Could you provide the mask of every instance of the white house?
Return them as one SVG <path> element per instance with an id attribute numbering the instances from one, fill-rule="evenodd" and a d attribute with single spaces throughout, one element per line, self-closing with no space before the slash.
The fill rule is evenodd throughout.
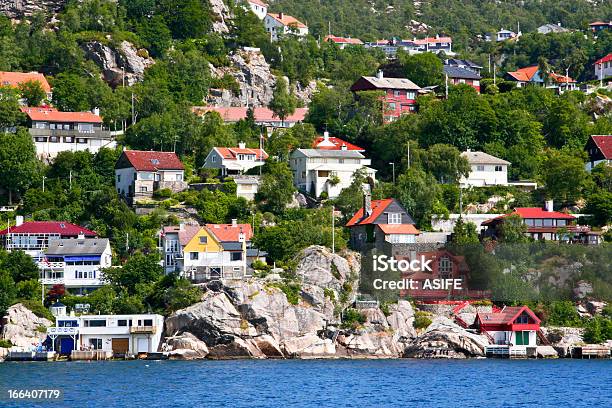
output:
<path id="1" fill-rule="evenodd" d="M 609 165 L 612 165 L 612 135 L 591 135 L 586 145 L 585 149 L 588 155 L 589 160 L 585 166 L 586 170 L 590 172 L 593 168 L 602 163 Z"/>
<path id="2" fill-rule="evenodd" d="M 250 9 L 259 19 L 263 20 L 267 14 L 268 6 L 268 4 L 261 0 L 247 0 Z"/>
<path id="3" fill-rule="evenodd" d="M 537 347 L 537 333 L 540 329 L 540 319 L 526 306 L 518 306 L 516 307 L 504 307 L 500 312 L 486 313 L 477 313 L 474 324 L 482 333 L 487 333 L 497 346 L 506 346 L 512 348 L 524 349 L 527 347 Z"/>
<path id="4" fill-rule="evenodd" d="M 594 73 L 596 78 L 602 80 L 612 76 L 612 53 L 609 54 L 594 62 Z"/>
<path id="5" fill-rule="evenodd" d="M 104 285 L 101 269 L 110 267 L 112 263 L 112 254 L 109 240 L 105 238 L 86 238 L 82 236 L 75 239 L 57 239 L 50 242 L 44 258 L 37 263 L 40 270 L 40 282 L 44 285 L 62 284 L 68 289 L 72 289 L 75 294 L 83 294 Z"/>
<path id="6" fill-rule="evenodd" d="M 264 165 L 265 161 L 268 157 L 267 153 L 263 149 L 251 148 L 246 148 L 245 143 L 239 143 L 238 148 L 215 147 L 210 151 L 205 160 L 203 168 L 212 168 L 221 169 L 221 175 L 226 176 L 232 174 L 241 174 L 253 168 Z"/>
<path id="7" fill-rule="evenodd" d="M 236 185 L 236 197 L 242 197 L 249 201 L 253 201 L 258 191 L 259 186 L 261 181 L 260 176 L 254 175 L 237 175 L 232 177 Z"/>
<path id="8" fill-rule="evenodd" d="M 195 224 L 181 224 L 177 226 L 168 226 L 163 228 L 161 238 L 164 266 L 166 273 L 176 272 L 196 283 L 214 279 L 241 279 L 252 275 L 250 267 L 254 260 L 259 259 L 264 260 L 266 254 L 251 245 L 251 241 L 253 234 L 251 224 L 240 224 L 234 219 L 231 224 L 207 224 L 203 226 Z"/>
<path id="9" fill-rule="evenodd" d="M 308 27 L 294 17 L 283 13 L 267 13 L 264 19 L 265 30 L 268 32 L 272 41 L 278 41 L 279 36 L 290 35 L 294 35 L 301 37 L 308 35 Z"/>
<path id="10" fill-rule="evenodd" d="M 15 225 L 2 230 L 0 230 L 0 243 L 2 247 L 8 251 L 20 250 L 30 256 L 36 261 L 42 261 L 51 242 L 61 239 L 94 238 L 97 236 L 96 232 L 68 222 L 62 221 L 32 221 L 24 222 L 23 216 L 17 216 Z"/>
<path id="11" fill-rule="evenodd" d="M 466 158 L 470 166 L 471 170 L 467 178 L 462 177 L 459 184 L 464 187 L 480 187 L 496 185 L 508 185 L 508 170 L 509 162 L 483 152 L 469 150 L 460 154 L 462 157 Z"/>
<path id="12" fill-rule="evenodd" d="M 349 186 L 352 182 L 356 171 L 363 169 L 368 177 L 374 179 L 376 170 L 368 167 L 372 162 L 358 151 L 352 150 L 301 149 L 296 149 L 292 154 L 290 160 L 290 166 L 294 174 L 294 183 L 298 189 L 305 191 L 318 198 L 322 193 L 326 193 L 329 198 L 334 198 L 338 196 L 341 190 Z"/>
<path id="13" fill-rule="evenodd" d="M 154 190 L 163 189 L 169 189 L 175 192 L 181 191 L 188 187 L 184 179 L 184 167 L 177 155 L 173 152 L 140 151 L 130 150 L 125 150 L 119 158 L 115 166 L 115 186 L 119 195 L 132 203 L 139 198 L 151 197 Z"/>
<path id="14" fill-rule="evenodd" d="M 508 40 L 520 36 L 520 32 L 518 36 L 515 32 L 502 28 L 501 30 L 496 33 L 496 41 L 499 42 Z"/>
<path id="15" fill-rule="evenodd" d="M 61 112 L 51 107 L 22 107 L 21 111 L 26 114 L 29 131 L 33 139 L 37 155 L 40 159 L 45 160 L 53 159 L 59 152 L 68 151 L 88 151 L 95 154 L 103 147 L 112 149 L 116 148 L 116 143 L 110 131 L 104 128 L 101 118 L 97 110 L 93 112 Z"/>
<path id="16" fill-rule="evenodd" d="M 55 326 L 47 328 L 47 333 L 52 342 L 52 349 L 59 354 L 68 355 L 74 350 L 100 350 L 119 355 L 158 352 L 163 331 L 164 317 L 157 314 L 132 314 L 130 315 L 99 315 L 57 316 Z"/>

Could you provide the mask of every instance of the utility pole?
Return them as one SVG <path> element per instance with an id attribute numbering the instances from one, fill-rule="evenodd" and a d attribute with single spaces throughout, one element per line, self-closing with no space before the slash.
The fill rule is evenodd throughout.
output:
<path id="1" fill-rule="evenodd" d="M 496 85 L 496 65 L 494 60 L 493 62 L 493 77 L 494 85 Z"/>
<path id="2" fill-rule="evenodd" d="M 69 173 L 69 188 L 71 191 L 72 187 L 72 170 L 70 170 Z"/>
<path id="3" fill-rule="evenodd" d="M 134 93 L 132 91 L 131 98 L 131 107 L 132 121 L 132 125 L 134 125 L 136 121 L 135 112 L 135 105 L 134 101 L 135 101 Z"/>
<path id="4" fill-rule="evenodd" d="M 332 253 L 335 254 L 335 218 L 334 213 L 335 209 L 333 203 L 331 207 L 332 227 Z"/>
<path id="5" fill-rule="evenodd" d="M 43 175 L 42 178 L 42 191 L 45 192 L 45 180 L 47 177 Z"/>
<path id="6" fill-rule="evenodd" d="M 407 169 L 411 168 L 410 167 L 410 141 L 408 141 L 407 146 Z"/>
<path id="7" fill-rule="evenodd" d="M 448 74 L 445 74 L 445 96 L 447 100 L 448 98 Z"/>
<path id="8" fill-rule="evenodd" d="M 126 232 L 126 252 L 130 251 L 129 250 L 129 232 Z"/>
<path id="9" fill-rule="evenodd" d="M 395 186 L 395 163 L 393 162 L 388 163 L 392 165 L 392 177 L 393 183 Z"/>

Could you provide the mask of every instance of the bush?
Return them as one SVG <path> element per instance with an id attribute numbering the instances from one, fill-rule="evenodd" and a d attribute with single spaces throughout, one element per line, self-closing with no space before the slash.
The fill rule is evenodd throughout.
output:
<path id="1" fill-rule="evenodd" d="M 295 305 L 299 303 L 300 298 L 301 286 L 296 283 L 272 283 L 270 286 L 279 288 L 286 296 L 289 303 Z"/>
<path id="2" fill-rule="evenodd" d="M 0 348 L 8 348 L 12 347 L 12 344 L 10 340 L 8 340 L 0 339 Z"/>
<path id="3" fill-rule="evenodd" d="M 612 320 L 598 316 L 593 318 L 586 324 L 586 328 L 583 337 L 585 342 L 593 344 L 597 344 L 602 343 L 608 340 L 612 339 Z"/>
<path id="4" fill-rule="evenodd" d="M 488 299 L 482 299 L 472 302 L 471 301 L 471 305 L 476 306 L 492 306 L 492 301 Z"/>
<path id="5" fill-rule="evenodd" d="M 21 303 L 25 307 L 34 313 L 37 317 L 45 318 L 53 322 L 55 321 L 55 318 L 49 310 L 37 300 L 25 299 L 19 299 L 13 304 Z"/>
<path id="6" fill-rule="evenodd" d="M 158 199 L 161 198 L 168 198 L 172 197 L 172 193 L 171 189 L 167 188 L 162 188 L 164 189 L 159 189 L 154 191 L 153 193 L 153 197 Z"/>
<path id="7" fill-rule="evenodd" d="M 366 316 L 362 313 L 355 309 L 351 308 L 345 310 L 342 321 L 341 327 L 346 329 L 351 328 L 356 328 L 366 322 Z"/>
<path id="8" fill-rule="evenodd" d="M 432 322 L 430 318 L 431 315 L 429 313 L 421 311 L 417 311 L 415 314 L 415 319 L 413 323 L 413 326 L 418 329 L 424 329 L 428 327 Z"/>
<path id="9" fill-rule="evenodd" d="M 266 262 L 258 259 L 252 263 L 251 267 L 256 270 L 261 271 L 263 270 L 264 271 L 270 270 L 270 266 L 265 263 Z"/>
<path id="10" fill-rule="evenodd" d="M 336 298 L 334 290 L 330 288 L 324 288 L 324 295 L 325 297 L 330 299 L 333 302 L 335 302 Z"/>

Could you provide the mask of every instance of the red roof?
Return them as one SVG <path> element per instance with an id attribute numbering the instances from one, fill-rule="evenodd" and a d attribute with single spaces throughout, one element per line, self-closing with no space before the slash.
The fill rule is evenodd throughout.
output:
<path id="1" fill-rule="evenodd" d="M 378 224 L 378 227 L 386 234 L 412 234 L 417 235 L 421 232 L 412 224 Z"/>
<path id="2" fill-rule="evenodd" d="M 13 233 L 26 234 L 58 234 L 63 237 L 68 237 L 77 236 L 81 233 L 87 237 L 94 237 L 98 236 L 95 232 L 77 225 L 63 221 L 29 221 L 17 226 L 12 227 L 9 229 L 0 230 L 0 235 L 6 235 L 9 231 L 12 235 Z"/>
<path id="3" fill-rule="evenodd" d="M 594 64 L 601 64 L 607 62 L 612 61 L 612 53 L 609 53 L 609 54 L 603 57 L 596 61 L 595 62 Z"/>
<path id="4" fill-rule="evenodd" d="M 418 45 L 422 45 L 430 43 L 452 43 L 452 38 L 450 37 L 427 37 L 423 39 L 417 39 L 413 41 L 414 43 Z"/>
<path id="5" fill-rule="evenodd" d="M 346 226 L 349 227 L 359 225 L 365 225 L 373 223 L 384 211 L 393 201 L 395 199 L 389 198 L 390 199 L 376 200 L 372 200 L 372 211 L 371 215 L 366 218 L 362 220 L 364 213 L 363 207 L 359 209 L 347 224 Z"/>
<path id="6" fill-rule="evenodd" d="M 549 75 L 551 79 L 558 83 L 575 83 L 576 81 L 570 77 L 558 74 L 551 72 Z"/>
<path id="7" fill-rule="evenodd" d="M 268 5 L 264 2 L 260 0 L 248 0 L 249 3 L 251 3 L 264 7 L 268 7 Z"/>
<path id="8" fill-rule="evenodd" d="M 5 86 L 18 87 L 19 84 L 30 81 L 39 81 L 44 91 L 47 93 L 51 92 L 51 87 L 42 73 L 34 72 L 23 73 L 21 72 L 6 72 L 0 71 L 0 85 Z"/>
<path id="9" fill-rule="evenodd" d="M 344 145 L 347 148 L 344 150 L 351 150 L 363 152 L 365 149 L 336 137 L 328 137 L 329 142 L 333 143 L 334 147 L 325 145 L 321 146 L 317 146 L 326 139 L 322 136 L 316 138 L 313 143 L 313 147 L 318 149 L 333 150 L 342 150 Z"/>
<path id="10" fill-rule="evenodd" d="M 592 135 L 591 138 L 604 157 L 609 160 L 612 159 L 612 135 Z"/>
<path id="11" fill-rule="evenodd" d="M 495 313 L 477 313 L 476 319 L 480 321 L 483 326 L 490 325 L 495 325 L 504 324 L 508 325 L 513 323 L 518 316 L 525 311 L 531 316 L 534 321 L 538 324 L 542 321 L 526 306 L 518 306 L 516 307 L 504 307 L 501 312 Z"/>
<path id="12" fill-rule="evenodd" d="M 612 22 L 608 22 L 596 21 L 597 22 L 590 23 L 589 26 L 601 26 L 608 25 L 612 26 Z"/>
<path id="13" fill-rule="evenodd" d="M 303 23 L 298 20 L 294 17 L 283 13 L 268 13 L 267 15 L 273 18 L 285 26 L 294 26 L 300 28 L 307 28 L 307 26 Z"/>
<path id="14" fill-rule="evenodd" d="M 206 226 L 210 232 L 214 234 L 219 241 L 224 242 L 239 242 L 239 236 L 240 232 L 245 233 L 245 240 L 248 241 L 252 239 L 253 233 L 250 224 L 238 224 L 234 225 L 230 224 L 206 224 Z"/>
<path id="15" fill-rule="evenodd" d="M 225 107 L 204 106 L 200 107 L 193 107 L 192 110 L 195 114 L 200 115 L 213 111 L 218 112 L 225 122 L 235 122 L 246 119 L 248 108 L 246 107 Z M 255 107 L 254 112 L 255 122 L 273 122 L 281 120 L 270 109 L 263 107 Z M 308 112 L 308 108 L 296 108 L 295 112 L 283 120 L 286 122 L 300 122 L 304 120 L 306 115 Z"/>
<path id="16" fill-rule="evenodd" d="M 54 108 L 50 107 L 20 107 L 21 111 L 27 114 L 30 119 L 34 121 L 65 122 L 96 123 L 102 123 L 102 118 L 99 116 L 87 111 L 85 112 L 61 112 Z"/>
<path id="17" fill-rule="evenodd" d="M 536 66 L 532 66 L 519 69 L 516 71 L 512 72 L 508 72 L 508 74 L 515 78 L 516 80 L 521 81 L 530 81 L 533 76 L 538 72 L 539 68 L 537 65 Z"/>
<path id="18" fill-rule="evenodd" d="M 221 155 L 223 159 L 228 160 L 237 160 L 237 154 L 245 154 L 256 155 L 257 160 L 265 160 L 268 158 L 268 154 L 262 149 L 254 148 L 253 149 L 249 148 L 235 148 L 217 147 L 213 148 Z"/>
<path id="19" fill-rule="evenodd" d="M 181 246 L 186 246 L 191 240 L 199 231 L 201 229 L 200 225 L 196 224 L 183 224 L 182 230 L 180 226 L 164 226 L 163 231 L 164 235 L 170 233 L 177 233 L 179 240 Z"/>
<path id="20" fill-rule="evenodd" d="M 560 219 L 573 220 L 576 218 L 572 215 L 555 211 L 546 211 L 545 209 L 538 207 L 517 207 L 512 212 L 508 214 L 504 214 L 498 217 L 487 220 L 482 223 L 482 225 L 488 225 L 500 220 L 506 217 L 517 214 L 524 219 Z"/>
<path id="21" fill-rule="evenodd" d="M 141 151 L 131 150 L 125 150 L 121 156 L 126 158 L 134 169 L 138 171 L 174 170 L 184 170 L 184 167 L 178 156 L 173 152 Z M 120 157 L 119 162 L 123 159 Z"/>
<path id="22" fill-rule="evenodd" d="M 364 43 L 359 39 L 357 38 L 338 37 L 338 36 L 329 35 L 325 37 L 324 38 L 324 42 L 333 42 L 337 44 L 351 44 L 360 45 Z"/>

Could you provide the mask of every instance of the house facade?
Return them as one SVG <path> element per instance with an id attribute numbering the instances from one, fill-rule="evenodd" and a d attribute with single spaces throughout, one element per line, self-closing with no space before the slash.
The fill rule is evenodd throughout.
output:
<path id="1" fill-rule="evenodd" d="M 350 231 L 350 246 L 354 249 L 359 251 L 364 250 L 370 246 L 381 248 L 384 242 L 395 244 L 406 244 L 415 243 L 420 231 L 416 228 L 414 220 L 401 204 L 394 198 L 379 200 L 372 200 L 368 188 L 364 193 L 364 200 L 363 207 L 356 212 L 346 225 Z"/>
<path id="2" fill-rule="evenodd" d="M 173 152 L 140 151 L 132 150 L 124 150 L 115 166 L 115 186 L 119 195 L 130 203 L 134 203 L 139 199 L 144 199 L 152 197 L 154 191 L 160 189 L 169 189 L 175 192 L 181 191 L 187 188 L 184 176 L 184 167 L 177 155 Z"/>
<path id="3" fill-rule="evenodd" d="M 612 21 L 606 22 L 600 21 L 597 21 L 590 23 L 589 26 L 593 33 L 597 33 L 604 30 L 612 30 Z"/>
<path id="4" fill-rule="evenodd" d="M 52 241 L 61 239 L 94 238 L 98 235 L 93 231 L 71 223 L 63 221 L 34 221 L 24 222 L 22 216 L 17 216 L 15 226 L 4 229 L 0 231 L 0 242 L 3 248 L 8 251 L 19 250 L 24 252 L 32 257 L 35 261 L 39 262 L 43 260 Z"/>
<path id="5" fill-rule="evenodd" d="M 51 349 L 62 355 L 70 355 L 72 351 L 97 350 L 105 351 L 117 356 L 134 355 L 141 353 L 150 353 L 159 351 L 163 331 L 164 317 L 157 314 L 131 314 L 129 315 L 99 315 L 57 316 L 55 326 L 47 328 L 47 334 L 51 344 Z"/>
<path id="6" fill-rule="evenodd" d="M 511 307 L 506 306 L 500 312 L 494 313 L 477 313 L 474 324 L 474 326 L 483 333 L 488 333 L 492 339 L 494 344 L 500 346 L 537 347 L 537 334 L 540 329 L 540 320 L 527 306 Z"/>
<path id="7" fill-rule="evenodd" d="M 471 151 L 469 150 L 460 154 L 467 160 L 471 168 L 469 175 L 460 179 L 460 185 L 464 187 L 480 187 L 500 185 L 508 185 L 508 167 L 511 163 L 504 160 L 480 151 Z"/>
<path id="8" fill-rule="evenodd" d="M 268 7 L 267 3 L 261 0 L 247 0 L 248 5 L 250 10 L 261 20 L 263 20 L 267 14 Z"/>
<path id="9" fill-rule="evenodd" d="M 105 284 L 101 269 L 111 267 L 112 263 L 112 253 L 109 239 L 80 237 L 75 239 L 58 239 L 50 241 L 43 259 L 37 262 L 40 272 L 40 281 L 42 285 L 52 285 L 61 284 L 76 294 L 85 294 Z"/>
<path id="10" fill-rule="evenodd" d="M 268 13 L 264 18 L 264 25 L 267 32 L 269 33 L 271 41 L 277 41 L 281 36 L 294 35 L 298 37 L 303 37 L 309 34 L 308 27 L 303 23 L 294 17 L 283 13 Z"/>
<path id="11" fill-rule="evenodd" d="M 0 86 L 6 86 L 17 89 L 21 84 L 32 81 L 35 82 L 39 82 L 46 95 L 46 99 L 50 101 L 52 98 L 52 89 L 45 77 L 42 73 L 34 72 L 10 72 L 0 71 Z M 26 101 L 23 99 L 19 102 L 25 105 Z"/>
<path id="12" fill-rule="evenodd" d="M 357 92 L 366 91 L 380 91 L 384 92 L 383 101 L 383 118 L 385 122 L 390 122 L 395 120 L 402 115 L 415 112 L 417 108 L 416 100 L 421 88 L 410 80 L 405 78 L 385 78 L 383 72 L 379 71 L 376 77 L 368 77 L 364 76 L 359 79 L 351 86 L 350 90 L 358 96 Z"/>
<path id="13" fill-rule="evenodd" d="M 526 227 L 525 235 L 534 240 L 556 241 L 592 245 L 599 245 L 602 241 L 601 233 L 593 231 L 587 226 L 577 225 L 575 216 L 553 210 L 553 201 L 547 201 L 544 208 L 532 207 L 523 207 L 515 208 L 511 213 L 502 215 L 492 219 L 482 222 L 482 226 L 487 228 L 480 235 L 494 239 L 500 238 L 500 228 L 508 216 L 517 215 L 521 218 L 523 223 Z"/>
<path id="14" fill-rule="evenodd" d="M 269 108 L 263 107 L 253 107 L 253 116 L 256 125 L 274 129 L 279 128 L 288 128 L 292 127 L 297 123 L 303 122 L 308 112 L 308 108 L 296 108 L 295 112 L 282 120 L 277 116 Z M 248 107 L 227 107 L 205 106 L 196 106 L 191 109 L 197 116 L 202 116 L 209 112 L 217 112 L 226 123 L 235 123 L 241 120 L 246 120 L 248 115 Z"/>
<path id="15" fill-rule="evenodd" d="M 594 72 L 595 78 L 602 80 L 607 78 L 612 77 L 612 53 L 609 54 L 601 58 L 594 63 Z"/>
<path id="16" fill-rule="evenodd" d="M 210 151 L 205 160 L 203 167 L 213 169 L 220 169 L 222 178 L 229 175 L 239 175 L 253 168 L 264 165 L 268 155 L 263 149 L 251 148 L 247 148 L 245 143 L 239 143 L 239 147 L 215 147 Z"/>
<path id="17" fill-rule="evenodd" d="M 396 57 L 398 51 L 401 50 L 410 54 L 416 54 L 425 52 L 440 53 L 442 52 L 446 55 L 454 56 L 455 54 L 452 50 L 452 38 L 447 36 L 441 36 L 437 35 L 433 37 L 428 37 L 421 39 L 414 38 L 412 39 L 406 39 L 394 38 L 387 40 L 379 40 L 372 42 L 365 43 L 365 48 L 381 48 L 390 59 Z"/>
<path id="18" fill-rule="evenodd" d="M 497 42 L 500 42 L 512 39 L 517 37 L 517 34 L 513 31 L 502 28 L 502 29 L 497 32 L 495 37 Z"/>
<path id="19" fill-rule="evenodd" d="M 470 61 L 455 59 L 446 59 L 443 68 L 445 76 L 452 85 L 466 84 L 472 86 L 480 94 L 480 82 L 481 78 L 480 71 L 482 67 Z"/>
<path id="20" fill-rule="evenodd" d="M 588 155 L 589 159 L 585 166 L 586 170 L 590 172 L 594 167 L 601 163 L 612 165 L 612 135 L 592 135 L 589 139 L 585 147 L 585 149 Z"/>
<path id="21" fill-rule="evenodd" d="M 163 253 L 163 261 L 165 272 L 170 273 L 176 272 L 195 283 L 218 279 L 241 279 L 251 276 L 252 272 L 251 264 L 256 260 L 265 260 L 266 254 L 253 246 L 251 242 L 253 234 L 251 224 L 240 224 L 235 220 L 230 224 L 207 224 L 203 226 L 195 224 L 182 224 L 175 226 L 164 227 L 161 234 L 161 246 Z"/>
<path id="22" fill-rule="evenodd" d="M 55 158 L 59 152 L 68 151 L 88 151 L 94 154 L 104 147 L 114 149 L 116 144 L 111 132 L 103 127 L 102 119 L 97 112 L 61 112 L 51 107 L 22 107 L 21 111 L 27 115 L 29 132 L 33 139 L 38 157 L 43 160 L 49 160 Z"/>
<path id="23" fill-rule="evenodd" d="M 297 149 L 291 154 L 289 163 L 294 175 L 294 183 L 297 188 L 315 197 L 319 197 L 324 193 L 330 198 L 335 198 L 340 194 L 341 190 L 347 187 L 352 183 L 355 173 L 359 170 L 364 171 L 367 177 L 374 179 L 376 170 L 368 167 L 372 162 L 356 150 L 330 150 L 318 149 Z"/>

